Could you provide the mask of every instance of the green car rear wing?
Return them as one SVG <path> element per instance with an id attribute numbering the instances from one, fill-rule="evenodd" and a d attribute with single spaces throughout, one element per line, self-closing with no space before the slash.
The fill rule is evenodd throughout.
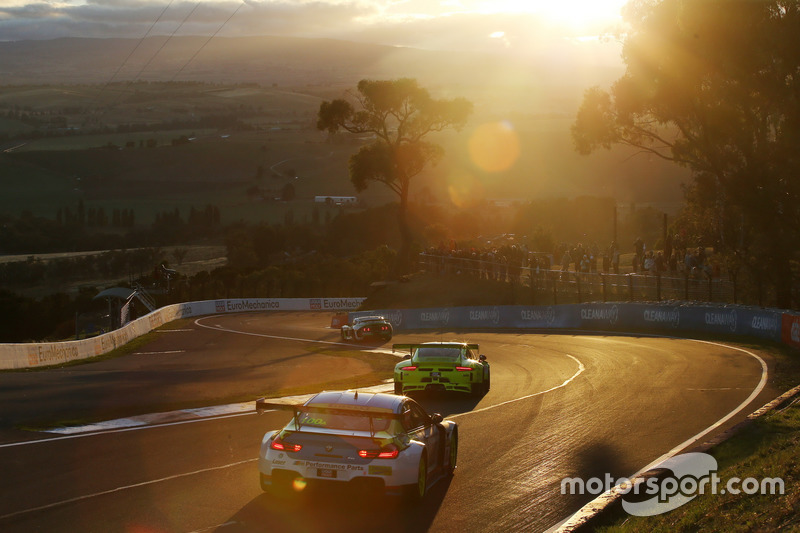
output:
<path id="1" fill-rule="evenodd" d="M 424 347 L 448 347 L 448 344 L 449 343 L 438 344 L 416 343 L 414 344 L 393 344 L 392 348 L 393 352 L 396 351 L 409 351 L 410 354 L 414 349 Z M 477 344 L 451 343 L 449 347 L 459 348 L 467 346 L 466 348 L 477 351 L 479 350 L 479 345 Z"/>

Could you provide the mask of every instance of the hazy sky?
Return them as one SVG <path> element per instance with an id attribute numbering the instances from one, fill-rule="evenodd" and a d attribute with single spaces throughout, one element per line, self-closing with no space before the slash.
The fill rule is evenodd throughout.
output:
<path id="1" fill-rule="evenodd" d="M 466 50 L 505 50 L 523 54 L 533 53 L 546 43 L 562 40 L 591 44 L 593 37 L 613 29 L 620 21 L 619 11 L 625 0 L 303 0 L 0 0 L 0 40 L 46 39 L 71 36 L 94 37 L 126 37 L 139 38 L 145 35 L 211 35 L 218 31 L 221 36 L 258 35 L 287 35 L 303 37 L 323 37 L 415 47 Z"/>

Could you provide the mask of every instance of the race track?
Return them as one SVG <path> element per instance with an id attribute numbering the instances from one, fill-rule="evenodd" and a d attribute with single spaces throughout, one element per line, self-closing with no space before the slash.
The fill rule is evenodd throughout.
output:
<path id="1" fill-rule="evenodd" d="M 459 339 L 479 343 L 492 366 L 492 390 L 482 399 L 424 396 L 417 399 L 429 410 L 458 421 L 460 437 L 459 466 L 453 479 L 436 485 L 421 508 L 409 510 L 396 501 L 345 492 L 321 492 L 281 502 L 268 497 L 259 489 L 256 459 L 263 432 L 282 426 L 289 417 L 284 413 L 246 414 L 84 435 L 60 436 L 22 431 L 8 422 L 15 406 L 28 417 L 38 409 L 64 409 L 65 416 L 87 407 L 88 399 L 111 401 L 124 391 L 126 404 L 155 405 L 189 393 L 223 397 L 238 385 L 245 387 L 260 379 L 283 379 L 304 361 L 320 356 L 319 347 L 337 348 L 338 332 L 325 328 L 331 318 L 326 314 L 264 314 L 203 317 L 161 336 L 134 355 L 57 371 L 0 374 L 0 465 L 0 530 L 8 532 L 51 531 L 155 531 L 286 532 L 369 531 L 544 531 L 568 517 L 592 496 L 562 496 L 559 485 L 563 477 L 628 476 L 735 412 L 739 412 L 704 437 L 729 426 L 781 393 L 767 385 L 760 391 L 764 376 L 760 360 L 736 348 L 696 341 L 645 337 L 478 332 L 445 332 L 396 335 L 394 342 Z M 354 371 L 320 358 L 320 372 Z M 135 398 L 125 388 L 126 376 L 136 380 Z"/>

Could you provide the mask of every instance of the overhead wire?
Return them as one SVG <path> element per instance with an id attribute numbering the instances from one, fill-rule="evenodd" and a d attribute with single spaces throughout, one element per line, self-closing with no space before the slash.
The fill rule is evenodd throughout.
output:
<path id="1" fill-rule="evenodd" d="M 189 59 L 176 73 L 170 80 L 170 82 L 174 81 L 183 71 L 195 58 L 208 44 L 228 23 L 236 14 L 242 6 L 246 4 L 245 0 L 243 0 L 234 11 L 204 43 L 200 47 Z"/>
<path id="2" fill-rule="evenodd" d="M 148 60 L 140 70 L 136 76 L 130 83 L 135 83 L 140 77 L 143 72 L 158 55 L 169 42 L 186 22 L 199 6 L 201 2 L 198 2 L 190 12 L 186 16 L 182 21 L 156 51 Z"/>
<path id="3" fill-rule="evenodd" d="M 139 48 L 147 37 L 149 36 L 153 29 L 163 17 L 166 12 L 175 0 L 170 0 L 169 2 L 161 12 L 157 18 L 150 26 L 147 31 L 139 40 L 134 48 L 129 53 L 109 79 L 101 88 L 97 96 L 98 99 L 101 93 L 110 85 L 122 69 L 127 63 L 133 55 Z"/>

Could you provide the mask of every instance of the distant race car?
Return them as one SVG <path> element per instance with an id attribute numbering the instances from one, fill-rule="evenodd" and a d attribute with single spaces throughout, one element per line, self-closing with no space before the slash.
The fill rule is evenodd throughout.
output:
<path id="1" fill-rule="evenodd" d="M 341 336 L 342 340 L 354 340 L 358 341 L 370 338 L 372 339 L 376 338 L 386 341 L 391 340 L 393 332 L 391 323 L 384 316 L 361 316 L 353 319 L 352 324 L 346 324 L 341 326 Z"/>
<path id="2" fill-rule="evenodd" d="M 438 414 L 428 415 L 420 405 L 410 398 L 390 394 L 349 391 L 328 391 L 319 393 L 301 405 L 274 404 L 263 398 L 256 401 L 256 410 L 260 413 L 278 408 L 294 412 L 293 418 L 282 430 L 267 432 L 262 439 L 258 463 L 262 490 L 269 492 L 291 493 L 313 483 L 336 483 L 365 486 L 369 489 L 383 489 L 385 493 L 406 495 L 413 500 L 421 500 L 431 485 L 443 477 L 453 473 L 457 463 L 458 431 L 456 422 L 445 420 Z"/>
<path id="3" fill-rule="evenodd" d="M 392 350 L 408 350 L 410 354 L 394 367 L 394 392 L 399 395 L 417 391 L 457 391 L 470 393 L 477 396 L 487 393 L 490 388 L 490 366 L 484 355 L 478 355 L 479 345 L 457 342 L 429 342 L 418 344 L 394 344 Z"/>

